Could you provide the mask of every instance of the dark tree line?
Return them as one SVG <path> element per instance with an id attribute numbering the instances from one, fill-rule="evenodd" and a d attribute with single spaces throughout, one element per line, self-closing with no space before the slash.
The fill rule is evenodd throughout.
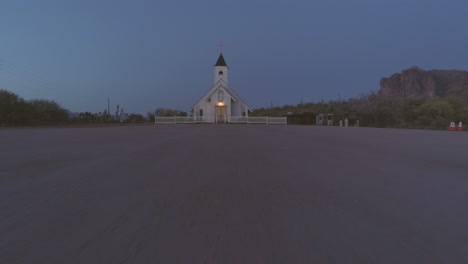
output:
<path id="1" fill-rule="evenodd" d="M 60 106 L 59 104 L 53 101 L 40 99 L 41 100 L 31 100 L 27 101 L 13 93 L 5 90 L 0 90 L 0 125 L 4 126 L 21 125 L 44 125 L 64 123 L 68 121 L 68 111 Z"/>
<path id="2" fill-rule="evenodd" d="M 357 111 L 361 126 L 375 127 L 402 128 L 446 129 L 452 120 L 457 123 L 461 121 L 468 126 L 468 102 L 459 97 L 435 98 L 384 98 L 373 93 L 355 99 L 304 103 L 293 105 L 285 105 L 281 107 L 260 108 L 253 111 L 252 116 L 285 116 L 289 113 L 297 114 L 310 113 L 329 113 L 334 114 L 335 120 L 342 118 L 344 113 L 352 110 Z M 26 100 L 11 92 L 4 90 L 0 90 L 0 126 L 44 125 L 63 124 L 91 124 L 114 123 L 135 123 L 154 122 L 155 116 L 160 117 L 187 116 L 187 112 L 164 108 L 159 108 L 152 112 L 148 112 L 146 117 L 140 114 L 127 114 L 117 104 L 116 113 L 110 113 L 106 110 L 98 113 L 83 112 L 71 117 L 69 112 L 54 101 L 46 100 Z"/>
<path id="3" fill-rule="evenodd" d="M 468 102 L 459 97 L 450 97 L 442 98 L 438 97 L 428 98 L 382 98 L 373 93 L 358 99 L 351 99 L 350 104 L 360 115 L 361 124 L 374 127 L 403 128 L 434 129 L 447 129 L 451 121 L 458 123 L 460 121 L 465 124 L 468 122 Z"/>
<path id="4" fill-rule="evenodd" d="M 309 103 L 293 105 L 285 105 L 281 107 L 260 108 L 253 111 L 252 116 L 285 116 L 289 113 L 297 114 L 310 113 L 329 113 L 333 114 L 336 120 L 341 119 L 345 112 L 353 111 L 357 111 L 360 122 L 360 126 L 394 128 L 442 129 L 447 129 L 451 121 L 460 122 L 468 125 L 468 102 L 459 97 L 453 97 L 441 98 L 437 97 L 429 98 L 384 98 L 374 93 L 371 93 L 356 99 L 341 100 L 325 102 Z"/>
<path id="5" fill-rule="evenodd" d="M 154 122 L 155 121 L 155 117 L 172 117 L 177 116 L 186 117 L 187 115 L 187 113 L 182 111 L 173 109 L 165 108 L 158 108 L 153 112 L 149 112 L 147 113 L 147 117 L 150 122 Z"/>
<path id="6" fill-rule="evenodd" d="M 0 89 L 0 126 L 50 125 L 59 124 L 101 124 L 124 123 L 135 123 L 154 122 L 154 116 L 187 116 L 187 113 L 178 110 L 163 108 L 159 108 L 152 112 L 148 112 L 146 119 L 143 115 L 134 113 L 125 113 L 123 109 L 117 104 L 116 111 L 112 113 L 105 110 L 98 113 L 84 112 L 73 115 L 67 110 L 54 101 L 48 100 L 25 100 L 19 96 L 11 92 Z"/>

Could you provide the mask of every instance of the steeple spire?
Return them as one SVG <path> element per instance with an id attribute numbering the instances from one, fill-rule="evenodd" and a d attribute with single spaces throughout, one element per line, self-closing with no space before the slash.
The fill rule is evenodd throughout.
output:
<path id="1" fill-rule="evenodd" d="M 223 80 L 227 85 L 228 82 L 228 75 L 228 67 L 222 54 L 223 53 L 221 53 L 214 67 L 214 83 L 216 84 L 219 80 Z"/>
<path id="2" fill-rule="evenodd" d="M 221 53 L 215 65 L 216 66 L 227 66 L 227 65 L 222 54 L 223 53 Z"/>

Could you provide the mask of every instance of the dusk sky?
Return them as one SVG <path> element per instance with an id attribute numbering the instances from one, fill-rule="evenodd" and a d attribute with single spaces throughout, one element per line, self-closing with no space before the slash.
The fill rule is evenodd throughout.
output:
<path id="1" fill-rule="evenodd" d="M 219 42 L 225 43 L 223 54 L 229 67 L 229 84 L 252 109 L 274 105 L 297 104 L 302 100 L 306 102 L 355 97 L 367 92 L 379 90 L 379 80 L 414 65 L 424 69 L 453 69 L 468 70 L 468 1 L 412 0 L 331 0 L 205 1 L 156 0 L 152 1 L 82 0 L 0 1 L 0 88 L 11 91 L 26 99 L 52 99 L 72 112 L 100 112 L 107 108 L 107 97 L 111 102 L 111 110 L 115 111 L 115 104 L 120 104 L 127 113 L 146 113 L 159 107 L 174 108 L 186 111 L 213 85 L 213 67 L 220 53 Z"/>

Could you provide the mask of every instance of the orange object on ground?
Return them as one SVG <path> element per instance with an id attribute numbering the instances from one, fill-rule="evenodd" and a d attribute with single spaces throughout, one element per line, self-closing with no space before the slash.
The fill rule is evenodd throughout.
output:
<path id="1" fill-rule="evenodd" d="M 449 131 L 455 131 L 456 130 L 455 127 L 455 122 L 452 121 L 450 124 L 449 129 Z"/>

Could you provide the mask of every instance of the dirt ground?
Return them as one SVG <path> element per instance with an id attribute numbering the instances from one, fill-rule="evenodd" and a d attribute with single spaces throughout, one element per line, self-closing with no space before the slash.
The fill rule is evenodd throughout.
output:
<path id="1" fill-rule="evenodd" d="M 160 125 L 154 126 L 69 128 L 0 129 L 0 263 L 427 263 L 468 263 L 468 132 L 303 126 L 222 125 Z"/>

